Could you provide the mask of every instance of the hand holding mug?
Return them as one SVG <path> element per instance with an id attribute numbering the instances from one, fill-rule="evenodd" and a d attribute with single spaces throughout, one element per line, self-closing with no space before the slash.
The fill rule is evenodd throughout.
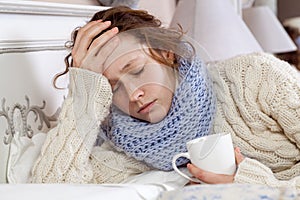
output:
<path id="1" fill-rule="evenodd" d="M 219 184 L 232 183 L 234 179 L 235 174 L 231 175 L 222 174 L 218 174 L 204 170 L 199 168 L 193 164 L 189 163 L 188 165 L 187 163 L 187 168 L 191 175 L 197 179 L 201 182 L 209 184 Z M 239 148 L 237 146 L 234 150 L 235 156 L 236 165 L 238 166 L 244 159 L 244 157 L 241 153 Z"/>
<path id="2" fill-rule="evenodd" d="M 210 135 L 195 139 L 191 141 L 187 142 L 187 146 L 188 152 L 176 154 L 173 158 L 172 163 L 174 170 L 182 176 L 194 182 L 200 182 L 204 181 L 198 173 L 200 169 L 204 172 L 206 171 L 212 174 L 221 174 L 231 176 L 235 173 L 236 169 L 235 155 L 231 137 L 231 135 L 226 133 L 216 134 Z M 182 172 L 177 168 L 176 164 L 176 160 L 181 157 L 185 157 L 191 160 L 192 165 L 189 166 L 190 172 L 195 172 L 191 174 L 197 178 L 193 178 Z M 196 166 L 198 168 L 192 168 Z M 195 169 L 199 169 L 198 171 Z"/>

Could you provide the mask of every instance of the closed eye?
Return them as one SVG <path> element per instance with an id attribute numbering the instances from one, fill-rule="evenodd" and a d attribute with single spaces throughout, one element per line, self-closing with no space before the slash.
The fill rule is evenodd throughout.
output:
<path id="1" fill-rule="evenodd" d="M 133 75 L 139 75 L 144 71 L 145 67 L 144 66 L 136 70 L 131 71 L 130 73 Z"/>

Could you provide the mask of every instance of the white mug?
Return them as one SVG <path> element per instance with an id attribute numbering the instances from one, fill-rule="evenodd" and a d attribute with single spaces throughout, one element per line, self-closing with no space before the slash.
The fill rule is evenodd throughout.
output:
<path id="1" fill-rule="evenodd" d="M 212 172 L 218 174 L 224 174 L 231 175 L 235 173 L 236 169 L 235 157 L 233 145 L 231 135 L 227 133 L 221 133 L 217 134 L 214 134 L 195 139 L 186 143 L 188 152 L 178 154 L 174 156 L 172 161 L 172 165 L 175 171 L 182 176 L 194 182 L 202 182 L 197 179 L 191 177 L 185 174 L 178 169 L 176 165 L 176 160 L 181 157 L 185 157 L 191 161 L 191 163 L 204 170 Z"/>

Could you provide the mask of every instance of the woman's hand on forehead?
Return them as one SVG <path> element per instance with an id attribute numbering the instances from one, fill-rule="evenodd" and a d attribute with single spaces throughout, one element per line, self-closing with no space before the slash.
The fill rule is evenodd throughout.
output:
<path id="1" fill-rule="evenodd" d="M 102 34 L 101 33 L 105 30 L 111 25 L 110 21 L 103 22 L 100 20 L 90 22 L 83 27 L 79 29 L 77 35 L 74 46 L 72 50 L 73 67 L 76 67 L 85 69 L 90 70 L 97 73 L 103 73 L 104 69 L 103 65 L 107 58 L 113 51 L 118 45 L 119 41 L 117 37 L 113 37 L 118 33 L 118 29 L 119 28 L 115 27 L 109 30 Z M 95 38 L 98 34 L 101 34 L 99 37 Z"/>

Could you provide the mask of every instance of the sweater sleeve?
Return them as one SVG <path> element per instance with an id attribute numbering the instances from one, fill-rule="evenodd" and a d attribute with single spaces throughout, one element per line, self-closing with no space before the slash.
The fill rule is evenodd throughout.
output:
<path id="1" fill-rule="evenodd" d="M 127 157 L 124 153 L 115 151 L 110 145 L 105 142 L 101 147 L 94 147 L 96 141 L 101 121 L 107 116 L 112 97 L 111 88 L 106 78 L 99 74 L 87 70 L 76 68 L 70 68 L 70 75 L 69 93 L 63 104 L 59 118 L 58 125 L 49 131 L 45 142 L 42 148 L 41 153 L 34 166 L 32 172 L 32 178 L 31 182 L 36 183 L 114 183 L 121 182 L 130 175 L 140 173 L 149 169 L 141 163 L 131 158 Z"/>
<path id="2" fill-rule="evenodd" d="M 267 82 L 265 90 L 269 92 L 264 95 L 270 95 L 270 99 L 266 97 L 269 110 L 269 114 L 276 120 L 281 127 L 284 134 L 293 142 L 300 148 L 300 89 L 300 73 L 296 69 L 292 67 L 286 62 L 278 59 L 272 56 L 267 56 L 265 64 L 269 64 L 269 68 Z"/>
<path id="3" fill-rule="evenodd" d="M 297 71 L 286 62 L 280 60 L 272 55 L 261 53 L 254 53 L 256 54 L 243 55 L 217 64 L 212 74 L 216 83 L 216 89 L 218 97 L 218 104 L 219 114 L 214 127 L 217 132 L 224 130 L 231 133 L 235 145 L 240 147 L 243 153 L 248 157 L 253 159 L 246 159 L 239 168 L 235 178 L 238 183 L 259 183 L 274 186 L 287 185 L 292 183 L 297 188 L 299 184 L 300 154 L 300 82 L 299 72 Z"/>
<path id="4" fill-rule="evenodd" d="M 274 98 L 271 104 L 272 112 L 272 116 L 277 119 L 278 122 L 282 127 L 285 134 L 291 141 L 296 143 L 297 147 L 300 148 L 300 122 L 299 124 L 300 118 L 300 79 L 299 72 L 293 69 L 286 66 L 286 67 L 282 69 L 281 73 L 285 75 L 278 74 L 274 78 L 278 80 L 279 83 L 276 86 L 276 88 L 271 88 L 277 91 L 276 92 Z M 289 73 L 282 73 L 283 70 Z"/>
<path id="5" fill-rule="evenodd" d="M 103 76 L 83 69 L 75 68 L 70 68 L 70 74 L 69 93 L 63 104 L 57 126 L 49 131 L 45 142 L 42 148 L 41 153 L 32 171 L 32 182 L 38 183 L 65 182 L 84 183 L 92 181 L 93 176 L 93 172 L 90 160 L 90 154 L 95 143 L 100 123 L 108 113 L 112 95 L 109 83 Z"/>
<path id="6" fill-rule="evenodd" d="M 287 63 L 269 55 L 257 55 L 252 58 L 258 62 L 263 72 L 265 69 L 265 82 L 261 83 L 260 95 L 258 97 L 266 115 L 277 122 L 277 128 L 274 127 L 273 134 L 277 133 L 277 140 L 270 136 L 269 146 L 276 146 L 275 143 L 278 144 L 276 148 L 272 149 L 274 154 L 279 157 L 289 161 L 289 164 L 284 168 L 280 168 L 280 170 L 271 170 L 270 166 L 263 164 L 265 160 L 258 161 L 254 159 L 247 158 L 240 164 L 235 177 L 235 182 L 242 183 L 264 184 L 273 187 L 293 187 L 300 191 L 300 177 L 299 173 L 300 165 L 299 161 L 300 135 L 300 81 L 299 71 L 297 71 Z M 271 152 L 264 157 L 271 156 Z M 257 150 L 265 150 L 267 149 L 261 148 Z M 279 162 L 274 158 L 273 162 Z"/>
<path id="7" fill-rule="evenodd" d="M 278 180 L 274 175 L 271 169 L 256 160 L 248 158 L 245 158 L 243 162 L 238 166 L 238 169 L 234 178 L 234 182 L 237 183 L 244 183 L 266 185 L 271 187 L 278 188 L 286 187 L 293 188 L 299 191 L 300 189 L 300 177 L 298 176 L 293 178 L 289 180 Z"/>
<path id="8" fill-rule="evenodd" d="M 275 153 L 279 156 L 289 159 L 290 163 L 289 167 L 286 169 L 276 172 L 275 176 L 281 180 L 287 180 L 300 175 L 299 173 L 300 165 L 299 161 L 300 159 L 300 112 L 300 76 L 298 71 L 287 63 L 276 58 L 269 56 L 267 63 L 270 65 L 267 82 L 265 90 L 268 91 L 265 95 L 270 97 L 266 97 L 266 104 L 269 105 L 264 108 L 269 108 L 269 112 L 266 112 L 276 121 L 278 125 L 281 129 L 279 131 L 282 135 L 289 143 L 283 141 L 283 139 L 278 139 L 278 141 L 282 141 L 281 146 L 275 149 Z"/>

